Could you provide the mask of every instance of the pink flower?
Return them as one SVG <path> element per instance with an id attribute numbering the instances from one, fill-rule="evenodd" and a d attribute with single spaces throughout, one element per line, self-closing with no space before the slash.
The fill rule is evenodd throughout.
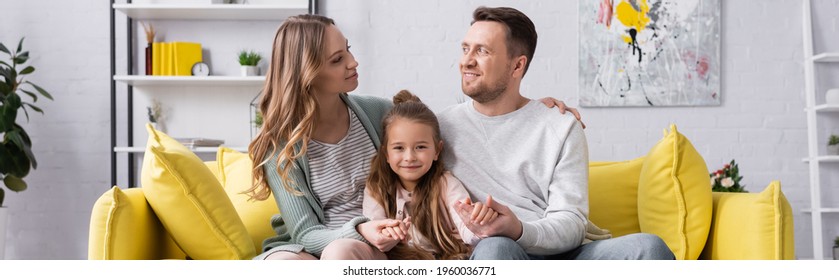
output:
<path id="1" fill-rule="evenodd" d="M 732 178 L 730 177 L 726 177 L 721 180 L 721 185 L 726 188 L 729 188 L 733 186 L 734 184 L 734 182 Z"/>

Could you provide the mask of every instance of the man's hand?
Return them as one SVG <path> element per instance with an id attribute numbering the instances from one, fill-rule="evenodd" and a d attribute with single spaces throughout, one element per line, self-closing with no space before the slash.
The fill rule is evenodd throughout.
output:
<path id="1" fill-rule="evenodd" d="M 478 203 L 473 204 L 469 198 L 462 201 L 455 201 L 455 208 L 461 219 L 468 229 L 480 238 L 484 238 L 492 236 L 505 236 L 515 240 L 520 239 L 522 232 L 522 226 L 521 222 L 509 208 L 501 204 L 496 202 L 489 196 L 484 206 L 476 206 Z M 480 207 L 486 207 L 495 211 L 497 215 L 488 222 L 481 224 L 484 219 L 477 219 L 477 217 L 482 217 L 479 210 L 473 220 L 473 213 L 476 213 L 475 209 Z"/>
<path id="2" fill-rule="evenodd" d="M 567 110 L 570 111 L 580 123 L 583 129 L 587 128 L 581 120 L 581 116 L 576 108 L 566 106 L 564 102 L 551 97 L 546 97 L 539 100 L 549 108 L 558 107 L 561 114 L 565 114 Z"/>
<path id="3" fill-rule="evenodd" d="M 404 232 L 407 232 L 407 227 L 401 220 L 387 219 L 382 220 L 376 220 L 370 221 L 357 225 L 356 229 L 362 237 L 382 252 L 387 252 L 399 243 L 400 239 L 389 236 L 381 233 L 385 228 L 394 227 L 398 228 Z"/>

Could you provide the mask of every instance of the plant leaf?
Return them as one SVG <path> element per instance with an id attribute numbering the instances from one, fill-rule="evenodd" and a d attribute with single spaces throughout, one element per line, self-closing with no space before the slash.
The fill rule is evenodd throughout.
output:
<path id="1" fill-rule="evenodd" d="M 11 55 L 10 51 L 8 50 L 4 44 L 0 43 L 0 51 L 2 51 L 3 52 Z"/>
<path id="2" fill-rule="evenodd" d="M 42 114 L 44 114 L 43 110 L 40 108 L 32 104 L 27 102 L 23 102 L 24 107 L 22 108 L 25 108 L 25 106 L 28 106 L 33 109 L 33 110 Z"/>
<path id="3" fill-rule="evenodd" d="M 38 96 L 33 93 L 29 91 L 25 90 L 21 90 L 23 89 L 20 90 L 29 96 L 33 99 L 33 102 L 37 102 Z"/>
<path id="4" fill-rule="evenodd" d="M 12 175 L 7 175 L 4 179 L 3 181 L 6 186 L 11 190 L 17 192 L 23 191 L 27 189 L 27 184 L 22 179 Z"/>
<path id="5" fill-rule="evenodd" d="M 7 139 L 11 140 L 21 151 L 23 151 L 26 156 L 30 162 L 33 168 L 37 168 L 37 163 L 34 155 L 31 150 L 31 143 L 24 140 L 23 134 L 26 132 L 21 129 L 19 130 L 13 130 L 7 133 L 6 134 Z"/>
<path id="6" fill-rule="evenodd" d="M 25 115 L 27 123 L 28 121 L 29 123 L 30 119 L 27 109 L 26 111 L 26 107 L 21 107 L 21 108 L 23 111 Z"/>
<path id="7" fill-rule="evenodd" d="M 25 38 L 26 37 L 22 37 L 18 44 L 16 52 L 19 53 L 22 51 L 22 45 Z"/>
<path id="8" fill-rule="evenodd" d="M 52 96 L 45 90 L 32 82 L 26 81 L 25 83 L 29 84 L 34 87 L 37 91 L 45 97 L 51 100 L 54 100 Z"/>
<path id="9" fill-rule="evenodd" d="M 31 66 L 29 66 L 20 71 L 19 75 L 29 74 L 33 72 L 34 72 L 35 68 Z"/>
<path id="10" fill-rule="evenodd" d="M 4 206 L 3 205 L 4 198 L 5 192 L 1 187 L 0 190 L 0 207 Z"/>
<path id="11" fill-rule="evenodd" d="M 14 63 L 19 64 L 24 64 L 29 58 L 29 52 L 27 51 L 20 54 L 13 59 Z"/>
<path id="12" fill-rule="evenodd" d="M 21 178 L 25 177 L 29 172 L 31 166 L 30 162 L 24 152 L 19 149 L 13 143 L 7 142 L 0 145 L 0 160 L 5 161 L 2 165 L 4 170 L 0 170 L 2 172 L 7 176 L 12 175 Z"/>

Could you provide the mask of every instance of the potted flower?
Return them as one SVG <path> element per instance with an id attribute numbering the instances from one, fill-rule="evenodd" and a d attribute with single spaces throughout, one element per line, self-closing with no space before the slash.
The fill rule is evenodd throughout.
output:
<path id="1" fill-rule="evenodd" d="M 259 76 L 259 71 L 258 64 L 261 59 L 261 55 L 253 51 L 241 50 L 238 55 L 239 64 L 241 65 L 241 72 L 242 76 Z"/>
<path id="2" fill-rule="evenodd" d="M 0 51 L 8 55 L 9 59 L 0 61 L 0 111 L 0 134 L 3 138 L 0 147 L 0 179 L 5 187 L 14 192 L 19 192 L 27 189 L 27 185 L 23 178 L 28 175 L 30 170 L 36 168 L 37 164 L 32 149 L 32 142 L 28 134 L 22 126 L 16 123 L 18 112 L 22 110 L 28 122 L 29 116 L 27 107 L 33 111 L 43 114 L 43 110 L 32 104 L 38 101 L 38 94 L 50 100 L 54 99 L 49 93 L 39 86 L 26 79 L 27 75 L 35 71 L 34 67 L 25 65 L 29 58 L 29 52 L 22 49 L 22 38 L 14 51 L 8 49 L 4 44 L 0 43 Z M 0 186 L 0 258 L 4 253 L 7 210 L 3 205 L 5 190 Z M 21 97 L 24 93 L 32 99 L 31 103 L 23 101 Z"/>
<path id="3" fill-rule="evenodd" d="M 828 155 L 839 155 L 839 136 L 833 134 L 829 137 L 828 141 L 827 152 Z"/>
<path id="4" fill-rule="evenodd" d="M 737 163 L 732 159 L 729 164 L 725 164 L 723 168 L 711 173 L 710 173 L 712 192 L 747 192 L 744 187 L 746 186 L 739 184 L 743 177 L 739 175 L 739 168 Z"/>

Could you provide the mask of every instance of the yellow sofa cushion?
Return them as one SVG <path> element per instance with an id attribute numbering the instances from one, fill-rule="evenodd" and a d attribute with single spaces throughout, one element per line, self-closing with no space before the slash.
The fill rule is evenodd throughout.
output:
<path id="1" fill-rule="evenodd" d="M 608 229 L 614 237 L 640 232 L 640 227 L 638 219 L 638 203 L 637 199 L 640 171 L 645 158 L 641 157 L 633 160 L 618 162 L 589 162 L 589 198 L 590 212 L 589 217 L 592 222 L 604 229 Z"/>
<path id="2" fill-rule="evenodd" d="M 225 191 L 229 197 L 240 218 L 243 222 L 253 242 L 256 251 L 260 253 L 262 246 L 262 242 L 267 238 L 276 235 L 270 223 L 270 218 L 275 214 L 280 213 L 272 194 L 265 200 L 252 200 L 247 194 L 243 193 L 252 186 L 252 170 L 253 166 L 248 154 L 242 153 L 226 147 L 220 147 L 217 154 L 217 159 L 219 179 Z"/>
<path id="3" fill-rule="evenodd" d="M 115 186 L 98 198 L 93 207 L 90 222 L 88 253 L 88 258 L 92 260 L 131 260 L 154 259 L 184 259 L 185 255 L 177 246 L 166 232 L 158 219 L 148 205 L 141 189 L 137 188 L 123 190 Z"/>
<path id="4" fill-rule="evenodd" d="M 665 131 L 665 136 L 648 153 L 641 169 L 638 190 L 638 216 L 641 232 L 655 234 L 662 238 L 673 252 L 677 259 L 697 259 L 703 249 L 709 233 L 712 213 L 712 199 L 709 174 L 704 160 L 687 138 L 678 132 L 675 125 L 671 125 L 669 132 Z"/>
<path id="5" fill-rule="evenodd" d="M 766 259 L 794 259 L 794 231 L 792 210 L 785 196 L 781 191 L 781 185 L 779 181 L 772 181 L 761 193 L 713 193 L 714 207 L 714 217 L 711 224 L 711 233 L 702 255 L 702 259 L 745 259 L 749 260 Z"/>
<path id="6" fill-rule="evenodd" d="M 214 175 L 197 156 L 177 141 L 147 125 L 149 136 L 141 174 L 142 188 L 148 202 L 164 226 L 182 250 L 192 259 L 249 259 L 256 255 L 252 242 L 244 225 L 237 215 L 234 207 Z"/>

